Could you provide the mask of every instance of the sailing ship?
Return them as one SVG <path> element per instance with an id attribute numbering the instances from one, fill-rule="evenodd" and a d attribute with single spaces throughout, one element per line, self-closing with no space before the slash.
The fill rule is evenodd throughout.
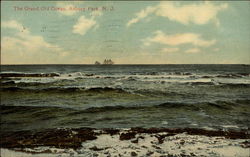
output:
<path id="1" fill-rule="evenodd" d="M 97 61 L 96 60 L 95 65 L 100 65 L 101 63 Z"/>
<path id="2" fill-rule="evenodd" d="M 105 59 L 102 64 L 98 61 L 95 62 L 95 65 L 113 65 L 115 63 L 110 59 Z"/>
<path id="3" fill-rule="evenodd" d="M 115 63 L 110 59 L 105 59 L 103 63 L 103 65 L 111 65 Z"/>

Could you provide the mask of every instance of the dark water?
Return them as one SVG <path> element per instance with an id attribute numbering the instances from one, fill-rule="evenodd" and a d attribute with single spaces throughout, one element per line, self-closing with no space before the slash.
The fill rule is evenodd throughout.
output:
<path id="1" fill-rule="evenodd" d="M 64 127 L 71 128 L 85 127 L 102 128 L 158 127 L 175 128 L 183 128 L 188 127 L 195 128 L 218 129 L 246 129 L 250 127 L 250 65 L 113 65 L 109 66 L 83 65 L 17 65 L 15 66 L 1 66 L 1 128 L 6 131 L 27 130 Z"/>

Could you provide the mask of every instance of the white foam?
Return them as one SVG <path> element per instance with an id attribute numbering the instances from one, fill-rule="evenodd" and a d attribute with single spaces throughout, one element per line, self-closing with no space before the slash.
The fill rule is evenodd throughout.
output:
<path id="1" fill-rule="evenodd" d="M 223 128 L 240 128 L 236 125 L 222 125 Z"/>
<path id="2" fill-rule="evenodd" d="M 250 78 L 236 78 L 238 79 L 230 78 L 217 78 L 219 79 L 214 79 L 214 81 L 222 84 L 250 84 Z"/>
<path id="3" fill-rule="evenodd" d="M 47 78 L 49 77 L 42 78 L 38 78 L 32 77 L 34 78 L 30 77 L 32 78 L 26 78 L 24 77 L 19 80 L 14 80 L 15 83 L 51 83 L 57 81 L 53 78 Z"/>

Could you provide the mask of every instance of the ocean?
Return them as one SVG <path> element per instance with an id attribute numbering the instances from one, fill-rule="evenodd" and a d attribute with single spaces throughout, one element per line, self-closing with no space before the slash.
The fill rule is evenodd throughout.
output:
<path id="1" fill-rule="evenodd" d="M 5 132 L 26 131 L 62 128 L 80 128 L 84 127 L 93 128 L 131 128 L 135 127 L 148 128 L 200 128 L 210 130 L 225 130 L 230 129 L 234 130 L 249 129 L 250 125 L 250 65 L 1 65 L 1 130 Z"/>

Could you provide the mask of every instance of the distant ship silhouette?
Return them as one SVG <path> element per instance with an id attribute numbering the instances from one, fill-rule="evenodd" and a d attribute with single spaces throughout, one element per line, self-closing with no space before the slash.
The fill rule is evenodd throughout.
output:
<path id="1" fill-rule="evenodd" d="M 102 64 L 98 61 L 95 62 L 95 65 L 113 65 L 115 63 L 110 59 L 105 59 Z"/>
<path id="2" fill-rule="evenodd" d="M 97 61 L 96 60 L 95 65 L 100 65 L 101 63 Z"/>

